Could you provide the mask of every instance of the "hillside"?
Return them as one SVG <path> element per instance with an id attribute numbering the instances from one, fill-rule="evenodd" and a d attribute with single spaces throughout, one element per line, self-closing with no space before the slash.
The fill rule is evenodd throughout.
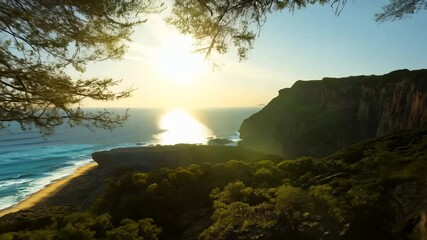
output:
<path id="1" fill-rule="evenodd" d="M 85 212 L 44 210 L 45 214 L 32 215 L 30 211 L 11 222 L 0 221 L 0 239 L 216 239 L 288 239 L 292 240 L 309 239 L 373 239 L 401 240 L 406 239 L 426 239 L 427 186 L 425 174 L 427 170 L 427 129 L 400 132 L 355 144 L 322 159 L 306 157 L 293 160 L 267 159 L 246 161 L 236 160 L 208 163 L 201 159 L 185 159 L 194 163 L 185 167 L 162 168 L 148 172 L 131 169 L 123 169 L 109 176 L 109 186 L 93 205 Z"/>

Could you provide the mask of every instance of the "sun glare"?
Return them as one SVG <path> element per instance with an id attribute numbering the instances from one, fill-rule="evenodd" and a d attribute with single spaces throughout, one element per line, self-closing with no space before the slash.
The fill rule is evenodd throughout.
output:
<path id="1" fill-rule="evenodd" d="M 194 118 L 187 112 L 181 109 L 175 109 L 163 115 L 160 120 L 158 124 L 162 132 L 154 136 L 158 140 L 160 144 L 165 145 L 171 145 L 181 143 L 207 143 L 207 138 L 213 135 L 212 131 L 204 125 Z"/>
<path id="2" fill-rule="evenodd" d="M 201 54 L 192 53 L 192 43 L 191 38 L 184 37 L 180 36 L 181 37 L 176 37 L 164 43 L 163 47 L 159 49 L 155 56 L 155 63 L 158 70 L 164 77 L 167 80 L 172 82 L 176 84 L 185 84 L 190 82 L 203 72 L 204 58 Z"/>

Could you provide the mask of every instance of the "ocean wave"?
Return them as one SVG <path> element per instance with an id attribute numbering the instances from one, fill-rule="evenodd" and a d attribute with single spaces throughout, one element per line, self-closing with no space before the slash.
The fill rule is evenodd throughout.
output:
<path id="1" fill-rule="evenodd" d="M 0 210 L 3 209 L 10 207 L 14 205 L 15 205 L 21 201 L 20 196 L 14 195 L 10 195 L 8 196 L 2 197 L 0 203 Z"/>
<path id="2" fill-rule="evenodd" d="M 78 168 L 93 162 L 92 158 L 76 162 L 67 164 L 67 166 L 57 168 L 52 171 L 48 172 L 43 178 L 36 179 L 36 180 L 31 182 L 27 190 L 29 192 L 35 192 L 50 184 L 60 180 L 70 175 L 75 172 Z"/>
<path id="3" fill-rule="evenodd" d="M 5 196 L 1 196 L 0 201 L 0 210 L 14 205 L 24 200 L 33 194 L 49 185 L 62 179 L 74 173 L 77 169 L 86 165 L 94 161 L 91 159 L 86 159 L 78 161 L 72 162 L 67 162 L 66 164 L 48 172 L 42 176 L 37 177 L 39 178 L 19 179 L 5 181 L 0 183 L 0 190 L 10 189 L 14 189 L 15 191 L 14 195 Z"/>
<path id="4" fill-rule="evenodd" d="M 5 144 L 10 143 L 10 145 L 14 144 L 10 141 L 14 141 L 19 140 L 19 141 L 34 140 L 41 141 L 40 136 L 36 135 L 33 136 L 23 137 L 20 136 L 18 137 L 4 138 L 3 136 L 1 140 L 0 138 L 0 143 L 7 143 Z M 11 136 L 13 136 L 12 134 Z"/>
<path id="5" fill-rule="evenodd" d="M 0 183 L 0 190 L 1 190 L 6 187 L 9 187 L 22 184 L 31 182 L 34 179 L 27 178 L 23 178 L 25 179 L 15 179 L 5 180 L 1 182 Z"/>
<path id="6" fill-rule="evenodd" d="M 8 164 L 9 162 L 20 161 L 25 161 L 40 162 L 61 159 L 68 159 L 75 158 L 76 154 L 80 157 L 86 157 L 90 155 L 96 148 L 92 145 L 63 145 L 65 146 L 60 146 L 40 147 L 42 148 L 35 147 L 31 149 L 18 151 L 18 150 L 6 152 L 2 151 L 0 165 Z"/>

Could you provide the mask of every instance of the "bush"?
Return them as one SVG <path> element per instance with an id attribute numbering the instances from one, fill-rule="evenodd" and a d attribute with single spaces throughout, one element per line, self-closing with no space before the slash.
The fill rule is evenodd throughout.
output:
<path id="1" fill-rule="evenodd" d="M 107 237 L 111 240 L 158 240 L 158 235 L 162 232 L 161 228 L 160 228 L 153 224 L 153 219 L 146 218 L 138 221 L 137 222 L 133 220 L 129 219 L 123 219 L 120 226 L 111 230 L 106 233 Z"/>

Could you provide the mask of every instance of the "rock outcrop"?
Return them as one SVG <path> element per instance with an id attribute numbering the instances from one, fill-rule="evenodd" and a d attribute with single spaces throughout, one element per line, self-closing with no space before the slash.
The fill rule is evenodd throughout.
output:
<path id="1" fill-rule="evenodd" d="M 280 90 L 279 95 L 260 111 L 244 121 L 240 129 L 241 145 L 257 150 L 280 155 L 284 157 L 291 158 L 302 156 L 310 156 L 321 157 L 347 146 L 365 139 L 381 136 L 395 131 L 427 126 L 427 70 L 399 70 L 380 76 L 355 76 L 343 78 L 325 78 L 320 81 L 298 81 L 290 88 Z"/>

